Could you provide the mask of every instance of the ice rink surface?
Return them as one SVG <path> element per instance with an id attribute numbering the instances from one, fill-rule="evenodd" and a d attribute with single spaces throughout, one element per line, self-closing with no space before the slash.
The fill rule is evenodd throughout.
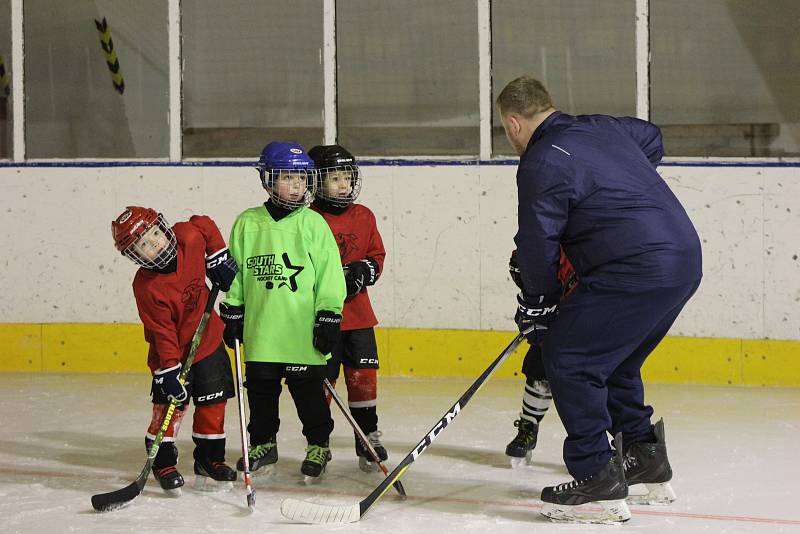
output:
<path id="1" fill-rule="evenodd" d="M 257 511 L 248 514 L 242 481 L 230 492 L 209 494 L 193 491 L 191 418 L 186 416 L 178 441 L 181 457 L 179 468 L 188 482 L 180 499 L 166 497 L 151 477 L 143 493 L 129 507 L 102 515 L 91 510 L 90 495 L 124 487 L 136 478 L 145 461 L 143 438 L 150 415 L 147 375 L 88 375 L 0 374 L 0 414 L 4 430 L 0 443 L 0 533 L 54 533 L 170 532 L 175 533 L 280 532 L 448 533 L 615 532 L 647 533 L 800 532 L 800 515 L 797 490 L 800 479 L 800 389 L 653 385 L 647 388 L 648 400 L 665 420 L 668 448 L 675 476 L 672 483 L 679 499 L 669 507 L 631 506 L 633 518 L 623 526 L 555 524 L 539 515 L 541 487 L 570 480 L 560 459 L 564 430 L 552 408 L 543 422 L 533 467 L 512 470 L 503 449 L 516 432 L 512 425 L 520 406 L 523 380 L 491 380 L 401 478 L 410 497 L 403 503 L 391 489 L 357 524 L 329 526 L 298 525 L 281 518 L 279 501 L 288 496 L 334 504 L 354 504 L 379 484 L 382 473 L 361 473 L 354 455 L 352 430 L 334 405 L 335 428 L 331 441 L 333 460 L 320 485 L 304 487 L 299 470 L 305 444 L 288 390 L 284 389 L 281 408 L 282 426 L 278 439 L 280 459 L 275 475 L 267 479 L 256 477 Z M 432 379 L 381 379 L 379 394 L 380 425 L 389 454 L 389 469 L 411 450 L 470 384 L 470 380 Z M 227 461 L 232 464 L 240 455 L 235 398 L 227 410 Z"/>

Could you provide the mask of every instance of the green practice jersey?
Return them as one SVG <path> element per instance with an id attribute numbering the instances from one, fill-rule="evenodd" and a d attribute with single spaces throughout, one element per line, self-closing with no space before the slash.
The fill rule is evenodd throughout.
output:
<path id="1" fill-rule="evenodd" d="M 330 356 L 322 354 L 313 347 L 313 330 L 317 311 L 326 310 L 341 314 L 346 293 L 346 288 L 338 246 L 328 225 L 322 216 L 307 208 L 299 208 L 278 221 L 274 220 L 264 205 L 247 209 L 238 216 L 231 231 L 229 248 L 240 269 L 225 298 L 225 304 L 245 307 L 244 320 L 245 361 L 254 362 L 273 362 L 323 365 Z"/>

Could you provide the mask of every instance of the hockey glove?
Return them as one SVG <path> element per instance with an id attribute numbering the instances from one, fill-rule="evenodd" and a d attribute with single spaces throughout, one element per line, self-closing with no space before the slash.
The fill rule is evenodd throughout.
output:
<path id="1" fill-rule="evenodd" d="M 322 310 L 317 313 L 313 334 L 313 343 L 315 348 L 323 354 L 328 354 L 335 348 L 339 341 L 340 335 L 340 327 L 342 316 L 331 311 Z"/>
<path id="2" fill-rule="evenodd" d="M 239 269 L 234 258 L 230 254 L 229 250 L 225 248 L 206 258 L 206 273 L 212 284 L 219 286 L 220 290 L 224 292 L 228 291 Z"/>
<path id="3" fill-rule="evenodd" d="M 234 306 L 221 302 L 219 305 L 220 317 L 225 324 L 223 335 L 223 339 L 226 345 L 231 348 L 235 348 L 235 340 L 243 341 L 244 319 L 244 306 Z"/>
<path id="4" fill-rule="evenodd" d="M 164 395 L 170 400 L 182 403 L 186 401 L 188 397 L 187 391 L 184 385 L 180 382 L 179 378 L 182 368 L 182 363 L 176 365 L 165 369 L 159 369 L 154 372 L 154 384 L 160 391 Z"/>
<path id="5" fill-rule="evenodd" d="M 347 292 L 347 296 L 351 297 L 361 292 L 364 288 L 375 284 L 380 274 L 378 265 L 376 261 L 369 257 L 359 261 L 349 263 L 344 268 Z"/>
<path id="6" fill-rule="evenodd" d="M 523 289 L 521 274 L 517 259 L 517 251 L 516 249 L 512 251 L 509 261 L 509 273 L 512 279 L 519 289 Z"/>
<path id="7" fill-rule="evenodd" d="M 526 299 L 521 292 L 517 297 L 518 305 L 515 316 L 515 320 L 519 329 L 527 338 L 530 342 L 536 344 L 540 343 L 542 338 L 557 315 L 558 303 L 558 296 L 539 295 L 532 299 Z"/>

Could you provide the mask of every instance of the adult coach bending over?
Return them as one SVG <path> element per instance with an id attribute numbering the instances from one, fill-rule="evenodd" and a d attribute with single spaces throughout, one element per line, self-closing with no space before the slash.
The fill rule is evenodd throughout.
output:
<path id="1" fill-rule="evenodd" d="M 660 130 L 652 123 L 634 118 L 597 115 L 572 116 L 555 110 L 548 92 L 540 82 L 525 75 L 509 83 L 496 99 L 507 139 L 520 158 L 517 174 L 518 200 L 518 231 L 515 237 L 522 282 L 515 319 L 521 331 L 530 331 L 529 340 L 542 346 L 544 364 L 558 411 L 568 435 L 564 444 L 564 461 L 575 481 L 542 489 L 543 514 L 555 520 L 618 522 L 628 520 L 628 485 L 646 483 L 650 492 L 644 502 L 671 502 L 675 497 L 668 483 L 672 474 L 665 448 L 663 422 L 651 425 L 652 408 L 645 404 L 640 367 L 664 336 L 698 286 L 702 277 L 700 240 L 683 207 L 655 169 L 663 154 Z M 570 298 L 558 305 L 561 289 L 557 276 L 562 245 L 580 280 Z M 601 513 L 582 514 L 573 507 L 593 501 L 604 506 Z M 608 443 L 607 432 L 615 437 L 616 455 Z"/>

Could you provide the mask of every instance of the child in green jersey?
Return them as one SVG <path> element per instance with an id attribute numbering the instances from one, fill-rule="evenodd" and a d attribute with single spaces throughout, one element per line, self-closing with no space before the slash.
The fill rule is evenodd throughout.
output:
<path id="1" fill-rule="evenodd" d="M 220 307 L 220 316 L 225 323 L 224 340 L 231 348 L 237 338 L 245 344 L 245 369 L 250 415 L 248 430 L 250 435 L 249 464 L 252 472 L 267 467 L 263 472 L 271 471 L 278 459 L 276 437 L 279 427 L 278 401 L 284 379 L 295 403 L 308 445 L 301 469 L 308 481 L 319 478 L 330 459 L 329 436 L 334 426 L 323 388 L 327 360 L 339 339 L 342 307 L 346 294 L 346 285 L 341 267 L 338 246 L 329 227 L 321 215 L 307 208 L 314 195 L 316 173 L 311 160 L 298 143 L 272 142 L 263 149 L 257 168 L 270 199 L 262 205 L 248 209 L 238 216 L 233 226 L 229 245 L 231 253 L 241 267 Z M 237 467 L 244 470 L 242 458 Z"/>

